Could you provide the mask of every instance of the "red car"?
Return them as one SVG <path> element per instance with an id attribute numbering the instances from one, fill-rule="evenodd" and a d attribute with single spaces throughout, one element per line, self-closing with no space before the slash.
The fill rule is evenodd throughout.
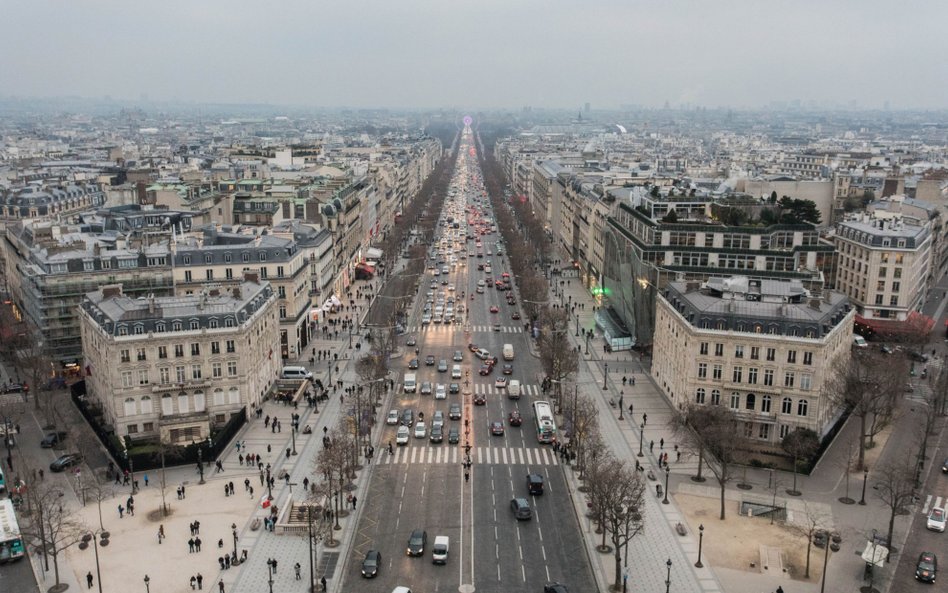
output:
<path id="1" fill-rule="evenodd" d="M 504 424 L 500 421 L 492 421 L 490 427 L 490 431 L 493 436 L 504 436 Z"/>
<path id="2" fill-rule="evenodd" d="M 481 376 L 485 376 L 490 375 L 493 369 L 493 364 L 484 364 L 479 368 L 479 373 Z"/>
<path id="3" fill-rule="evenodd" d="M 468 347 L 470 352 L 476 352 L 481 348 L 475 344 L 471 343 L 469 343 Z"/>
<path id="4" fill-rule="evenodd" d="M 511 319 L 514 320 L 520 320 L 521 318 L 520 314 L 517 312 L 513 312 L 511 316 Z"/>
<path id="5" fill-rule="evenodd" d="M 508 421 L 511 426 L 522 426 L 522 418 L 518 410 L 514 410 L 509 413 Z"/>
<path id="6" fill-rule="evenodd" d="M 491 314 L 492 313 L 497 313 L 499 312 L 499 308 L 496 306 L 491 306 L 489 310 Z"/>

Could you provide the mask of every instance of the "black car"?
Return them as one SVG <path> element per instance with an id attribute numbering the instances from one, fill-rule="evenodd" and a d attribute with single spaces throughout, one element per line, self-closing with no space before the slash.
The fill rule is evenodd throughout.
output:
<path id="1" fill-rule="evenodd" d="M 423 556 L 427 538 L 426 531 L 421 529 L 415 529 L 411 534 L 409 538 L 406 551 L 408 556 Z"/>
<path id="2" fill-rule="evenodd" d="M 57 445 L 61 444 L 66 438 L 67 434 L 66 432 L 52 432 L 45 435 L 40 444 L 42 448 L 52 448 Z"/>
<path id="3" fill-rule="evenodd" d="M 543 593 L 568 593 L 568 590 L 566 586 L 557 582 L 544 585 Z"/>
<path id="4" fill-rule="evenodd" d="M 366 555 L 362 563 L 361 573 L 364 578 L 373 578 L 377 575 L 381 562 L 381 554 L 377 551 L 373 550 L 369 550 Z"/>
<path id="5" fill-rule="evenodd" d="M 526 481 L 528 492 L 532 495 L 543 495 L 544 481 L 542 475 L 533 473 L 535 474 L 527 474 Z"/>
<path id="6" fill-rule="evenodd" d="M 407 408 L 402 411 L 401 422 L 402 425 L 411 427 L 414 423 L 414 414 L 412 408 Z"/>
<path id="7" fill-rule="evenodd" d="M 458 383 L 451 383 L 449 386 L 449 393 L 454 394 L 456 394 L 460 392 L 460 388 Z"/>
<path id="8" fill-rule="evenodd" d="M 448 440 L 449 444 L 458 444 L 460 439 L 459 430 L 456 428 L 450 428 L 448 434 Z"/>
<path id="9" fill-rule="evenodd" d="M 419 365 L 419 361 L 417 357 L 410 360 L 408 366 L 409 369 L 418 369 Z"/>
<path id="10" fill-rule="evenodd" d="M 428 366 L 434 366 L 436 361 L 434 356 L 432 355 L 427 355 L 425 359 L 425 365 Z"/>
<path id="11" fill-rule="evenodd" d="M 943 473 L 948 473 L 948 459 L 947 457 L 943 463 L 942 470 Z"/>
<path id="12" fill-rule="evenodd" d="M 82 459 L 81 455 L 75 453 L 73 454 L 67 454 L 61 456 L 49 465 L 51 472 L 61 472 L 80 463 Z"/>
<path id="13" fill-rule="evenodd" d="M 409 346 L 416 346 L 417 342 L 417 340 L 415 336 L 410 336 L 406 341 L 406 345 Z"/>
<path id="14" fill-rule="evenodd" d="M 915 573 L 915 578 L 920 581 L 930 583 L 934 583 L 936 578 L 937 568 L 937 558 L 933 552 L 922 552 L 919 557 Z"/>

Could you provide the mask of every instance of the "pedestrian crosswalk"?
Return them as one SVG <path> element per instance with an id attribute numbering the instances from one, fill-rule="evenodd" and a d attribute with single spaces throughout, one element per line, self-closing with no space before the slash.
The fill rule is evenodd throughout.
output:
<path id="1" fill-rule="evenodd" d="M 506 388 L 496 388 L 493 382 L 489 383 L 475 383 L 472 387 L 472 392 L 476 394 L 493 395 L 506 395 L 507 391 Z M 536 396 L 541 394 L 540 385 L 521 385 L 521 395 Z"/>
<path id="2" fill-rule="evenodd" d="M 471 448 L 471 462 L 477 464 L 530 465 L 559 465 L 559 460 L 551 448 L 503 447 L 480 446 Z M 461 464 L 464 460 L 464 451 L 459 445 L 431 445 L 427 444 L 416 446 L 410 444 L 407 446 L 395 447 L 392 456 L 384 453 L 378 459 L 378 464 Z"/>
<path id="3" fill-rule="evenodd" d="M 418 326 L 409 326 L 406 330 L 410 333 L 424 332 L 429 333 L 457 333 L 466 331 L 473 332 L 489 332 L 510 333 L 523 333 L 524 329 L 522 326 L 501 326 L 497 329 L 492 325 L 475 325 L 439 324 L 429 324 Z"/>
<path id="4" fill-rule="evenodd" d="M 925 503 L 922 509 L 922 514 L 927 515 L 932 508 L 945 508 L 945 506 L 948 501 L 944 497 L 938 496 L 928 495 L 926 498 Z"/>

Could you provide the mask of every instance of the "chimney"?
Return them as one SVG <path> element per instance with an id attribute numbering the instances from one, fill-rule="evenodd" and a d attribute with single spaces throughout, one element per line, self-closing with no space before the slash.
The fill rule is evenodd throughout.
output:
<path id="1" fill-rule="evenodd" d="M 817 311 L 819 311 L 821 307 L 821 303 L 820 299 L 816 298 L 812 298 L 808 301 L 811 309 L 813 309 Z"/>
<path id="2" fill-rule="evenodd" d="M 106 285 L 102 287 L 102 292 L 103 298 L 110 298 L 120 296 L 122 295 L 122 284 L 113 284 L 111 285 Z"/>
<path id="3" fill-rule="evenodd" d="M 259 284 L 259 276 L 258 272 L 248 271 L 244 271 L 244 281 L 251 282 Z"/>
<path id="4" fill-rule="evenodd" d="M 240 300 L 242 297 L 241 287 L 239 286 L 234 286 L 232 290 L 233 298 L 236 300 Z"/>
<path id="5" fill-rule="evenodd" d="M 148 308 L 149 314 L 154 314 L 156 310 L 156 306 L 154 293 L 150 293 L 148 297 Z"/>

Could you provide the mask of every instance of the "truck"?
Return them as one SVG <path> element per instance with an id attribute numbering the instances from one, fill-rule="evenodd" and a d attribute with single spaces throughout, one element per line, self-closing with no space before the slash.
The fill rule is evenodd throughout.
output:
<path id="1" fill-rule="evenodd" d="M 516 379 L 512 379 L 508 382 L 507 389 L 507 395 L 509 399 L 518 400 L 521 396 L 521 382 Z"/>
<path id="2" fill-rule="evenodd" d="M 405 393 L 415 393 L 417 388 L 416 377 L 416 373 L 406 373 L 404 376 L 403 388 Z"/>
<path id="3" fill-rule="evenodd" d="M 509 343 L 503 345 L 503 359 L 509 361 L 514 360 L 514 352 L 513 345 Z"/>

